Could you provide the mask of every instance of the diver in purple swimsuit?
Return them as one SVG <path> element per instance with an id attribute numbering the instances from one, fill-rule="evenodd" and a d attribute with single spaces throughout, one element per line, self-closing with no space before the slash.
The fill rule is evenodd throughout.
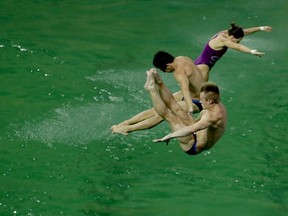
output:
<path id="1" fill-rule="evenodd" d="M 243 37 L 256 32 L 260 31 L 264 31 L 269 32 L 273 29 L 269 26 L 264 26 L 256 27 L 245 29 L 232 23 L 230 29 L 222 31 L 217 34 L 209 40 L 200 56 L 194 61 L 195 65 L 200 69 L 204 77 L 204 81 L 208 81 L 209 77 L 209 72 L 215 64 L 226 52 L 230 48 L 238 51 L 247 53 L 255 55 L 260 57 L 265 54 L 254 49 L 251 49 L 238 43 L 243 39 Z"/>

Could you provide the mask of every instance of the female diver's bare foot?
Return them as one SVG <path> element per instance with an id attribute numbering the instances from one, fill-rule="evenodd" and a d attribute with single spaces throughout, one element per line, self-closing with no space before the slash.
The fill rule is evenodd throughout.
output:
<path id="1" fill-rule="evenodd" d="M 128 135 L 128 132 L 126 127 L 124 126 L 126 125 L 114 125 L 109 129 L 113 132 L 111 133 L 118 133 L 124 135 Z"/>
<path id="2" fill-rule="evenodd" d="M 146 72 L 147 76 L 147 78 L 146 82 L 144 86 L 144 89 L 148 91 L 154 89 L 155 89 L 155 83 L 154 74 L 156 70 L 154 68 L 150 69 L 150 70 Z"/>

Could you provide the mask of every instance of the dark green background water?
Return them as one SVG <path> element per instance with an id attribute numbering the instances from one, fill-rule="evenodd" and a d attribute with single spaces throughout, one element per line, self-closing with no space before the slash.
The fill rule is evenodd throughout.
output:
<path id="1" fill-rule="evenodd" d="M 2 0 L 0 4 L 0 53 L 1 57 L 0 76 L 0 152 L 1 156 L 0 171 L 0 215 L 7 215 L 144 215 L 262 215 L 287 215 L 288 210 L 287 135 L 287 55 L 287 18 L 288 4 L 286 0 L 240 1 L 220 0 L 138 1 L 86 0 L 80 1 Z M 218 83 L 222 92 L 222 101 L 227 106 L 229 115 L 229 126 L 225 135 L 212 150 L 195 157 L 189 157 L 181 151 L 175 140 L 169 146 L 153 143 L 151 139 L 160 137 L 169 132 L 168 125 L 164 123 L 150 130 L 132 133 L 126 137 L 109 133 L 109 127 L 151 106 L 149 96 L 143 89 L 146 77 L 145 72 L 152 66 L 151 61 L 155 51 L 165 50 L 175 55 L 185 55 L 196 58 L 209 38 L 219 31 L 228 28 L 232 20 L 244 27 L 270 25 L 274 28 L 272 33 L 259 32 L 244 39 L 241 43 L 267 53 L 261 58 L 229 50 L 211 71 L 210 80 Z M 165 81 L 174 92 L 179 89 L 172 75 L 163 75 Z"/>

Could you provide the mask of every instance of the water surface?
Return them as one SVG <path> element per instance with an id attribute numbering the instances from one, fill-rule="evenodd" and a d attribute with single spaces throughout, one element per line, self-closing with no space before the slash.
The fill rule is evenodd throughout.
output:
<path id="1" fill-rule="evenodd" d="M 285 0 L 271 1 L 229 1 L 225 0 L 213 1 L 206 0 L 180 1 L 92 1 L 11 1 L 3 0 L 0 4 L 0 21 L 1 25 L 0 46 L 1 63 L 0 80 L 1 87 L 0 138 L 1 169 L 0 182 L 0 215 L 183 215 L 286 215 L 288 210 L 287 137 L 285 128 L 287 124 L 287 69 L 286 65 L 287 45 L 284 38 L 288 31 L 283 25 L 288 7 Z M 189 157 L 181 151 L 175 140 L 169 146 L 153 143 L 151 139 L 162 136 L 170 131 L 168 125 L 164 123 L 150 130 L 135 132 L 125 136 L 111 134 L 108 128 L 151 106 L 149 97 L 142 87 L 145 82 L 145 71 L 150 68 L 154 53 L 159 50 L 165 50 L 175 55 L 185 55 L 196 58 L 209 38 L 218 31 L 229 28 L 231 20 L 245 27 L 270 25 L 274 28 L 272 33 L 259 32 L 244 39 L 241 43 L 267 54 L 261 58 L 229 50 L 211 71 L 210 80 L 218 83 L 221 89 L 223 102 L 227 107 L 229 115 L 229 126 L 225 135 L 213 149 L 195 157 Z M 176 92 L 179 88 L 171 75 L 162 75 L 170 89 Z"/>

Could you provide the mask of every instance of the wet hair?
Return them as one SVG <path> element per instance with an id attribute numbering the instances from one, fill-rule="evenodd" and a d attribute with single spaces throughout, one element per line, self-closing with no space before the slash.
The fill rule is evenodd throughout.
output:
<path id="1" fill-rule="evenodd" d="M 231 23 L 231 27 L 228 31 L 228 35 L 231 35 L 235 37 L 233 38 L 240 39 L 238 38 L 243 38 L 244 36 L 244 32 L 242 28 L 242 27 L 238 26 L 234 23 Z"/>
<path id="2" fill-rule="evenodd" d="M 168 53 L 164 51 L 158 51 L 154 56 L 153 61 L 153 65 L 157 68 L 158 68 L 164 72 L 167 67 L 167 65 L 168 63 L 172 63 L 174 61 L 175 57 Z"/>
<path id="3" fill-rule="evenodd" d="M 218 103 L 220 100 L 220 92 L 218 87 L 215 83 L 211 82 L 206 82 L 202 84 L 200 91 L 204 93 L 205 94 L 205 98 L 206 100 L 210 100 L 214 103 Z"/>

